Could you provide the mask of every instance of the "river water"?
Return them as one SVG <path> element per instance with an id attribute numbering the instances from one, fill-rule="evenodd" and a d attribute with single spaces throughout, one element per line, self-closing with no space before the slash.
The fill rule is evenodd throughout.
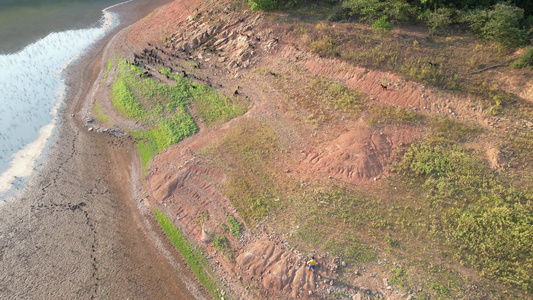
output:
<path id="1" fill-rule="evenodd" d="M 15 191 L 23 187 L 28 177 L 35 168 L 48 142 L 53 135 L 58 110 L 61 106 L 66 91 L 62 76 L 62 70 L 92 44 L 118 23 L 118 18 L 104 9 L 123 1 L 115 0 L 0 0 L 0 200 L 10 196 Z"/>

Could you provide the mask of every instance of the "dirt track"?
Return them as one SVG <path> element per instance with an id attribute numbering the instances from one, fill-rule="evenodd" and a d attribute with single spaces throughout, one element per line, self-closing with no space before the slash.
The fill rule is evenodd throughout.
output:
<path id="1" fill-rule="evenodd" d="M 157 299 L 166 298 L 181 299 L 204 298 L 204 293 L 199 289 L 189 273 L 182 269 L 180 259 L 174 255 L 152 218 L 145 218 L 151 212 L 140 209 L 139 201 L 132 201 L 131 180 L 132 168 L 132 143 L 126 138 L 119 139 L 89 131 L 80 124 L 77 114 L 88 91 L 99 73 L 103 50 L 116 33 L 169 0 L 134 1 L 116 8 L 121 14 L 121 24 L 68 69 L 67 80 L 69 91 L 66 104 L 62 112 L 62 119 L 49 152 L 49 158 L 39 172 L 33 177 L 29 187 L 17 197 L 0 204 L 0 299 Z"/>

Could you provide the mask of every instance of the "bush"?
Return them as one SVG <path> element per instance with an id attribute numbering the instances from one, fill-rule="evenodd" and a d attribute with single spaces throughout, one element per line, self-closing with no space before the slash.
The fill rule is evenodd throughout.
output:
<path id="1" fill-rule="evenodd" d="M 370 21 L 370 22 L 378 20 L 383 17 L 386 17 L 391 20 L 407 20 L 413 9 L 405 0 L 389 0 L 385 1 L 379 0 L 347 0 L 342 3 L 344 8 L 350 10 L 350 14 L 359 16 L 362 21 Z"/>
<path id="2" fill-rule="evenodd" d="M 381 32 L 390 31 L 392 28 L 392 24 L 386 20 L 389 18 L 386 16 L 382 16 L 382 17 L 377 20 L 376 20 L 372 26 L 373 29 Z"/>
<path id="3" fill-rule="evenodd" d="M 274 0 L 249 0 L 249 5 L 251 6 L 251 10 L 254 11 L 261 10 L 268 11 L 276 9 L 278 6 L 278 2 Z"/>
<path id="4" fill-rule="evenodd" d="M 434 33 L 438 30 L 450 25 L 454 22 L 454 18 L 455 10 L 448 8 L 438 8 L 437 10 L 428 13 L 426 17 L 426 24 L 430 32 L 430 33 Z"/>
<path id="5" fill-rule="evenodd" d="M 489 10 L 474 10 L 463 15 L 462 20 L 469 25 L 471 29 L 477 36 L 488 40 L 492 40 L 506 46 L 517 45 L 523 44 L 525 40 L 525 32 L 519 28 L 521 22 L 524 18 L 524 10 L 508 3 L 498 3 Z"/>
<path id="6" fill-rule="evenodd" d="M 228 216 L 227 218 L 227 222 L 228 222 L 230 226 L 229 229 L 232 235 L 238 238 L 241 234 L 243 230 L 243 224 L 237 220 L 232 216 Z"/>
<path id="7" fill-rule="evenodd" d="M 532 47 L 528 49 L 527 49 L 524 54 L 520 57 L 519 62 L 513 65 L 513 67 L 518 68 L 530 67 L 533 66 L 533 47 Z"/>
<path id="8" fill-rule="evenodd" d="M 229 249 L 230 249 L 230 247 L 229 240 L 223 235 L 220 235 L 216 236 L 213 242 L 213 246 L 223 252 Z"/>

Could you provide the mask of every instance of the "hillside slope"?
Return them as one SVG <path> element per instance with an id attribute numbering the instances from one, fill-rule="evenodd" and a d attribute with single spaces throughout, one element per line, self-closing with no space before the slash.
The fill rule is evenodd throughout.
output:
<path id="1" fill-rule="evenodd" d="M 244 2 L 175 1 L 130 28 L 120 47 L 111 58 L 94 107 L 104 107 L 106 118 L 95 116 L 102 126 L 137 132 L 157 127 L 145 117 L 131 121 L 115 109 L 113 88 L 121 74 L 120 59 L 139 68 L 137 80 L 174 86 L 182 80 L 192 83 L 187 110 L 197 123 L 198 131 L 161 151 L 149 161 L 141 193 L 148 204 L 162 210 L 190 240 L 200 245 L 230 298 L 371 298 L 402 299 L 442 298 L 483 299 L 531 297 L 532 279 L 533 211 L 531 171 L 533 82 L 531 69 L 517 70 L 506 67 L 473 74 L 481 65 L 501 62 L 516 54 L 493 55 L 494 46 L 465 35 L 453 35 L 432 41 L 424 38 L 424 32 L 397 29 L 383 35 L 361 24 L 325 22 L 304 10 L 270 13 L 252 13 Z M 209 109 L 194 93 L 205 88 L 217 92 L 220 106 L 238 107 L 239 114 Z M 382 57 L 394 55 L 398 66 L 385 63 L 379 68 L 370 67 Z M 462 63 L 472 47 L 480 63 L 466 65 Z M 305 263 L 314 255 L 319 263 L 316 273 L 308 271 Z M 439 88 L 438 82 L 456 81 L 457 89 Z M 163 100 L 162 117 L 175 114 Z M 135 135 L 143 144 L 150 143 L 149 134 Z M 427 84 L 428 76 L 438 76 L 434 85 Z"/>

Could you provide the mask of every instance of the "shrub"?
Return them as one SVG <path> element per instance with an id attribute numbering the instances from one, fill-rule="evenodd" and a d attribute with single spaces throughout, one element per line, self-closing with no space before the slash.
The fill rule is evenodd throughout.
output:
<path id="1" fill-rule="evenodd" d="M 230 249 L 229 240 L 223 235 L 219 235 L 217 236 L 216 236 L 213 242 L 213 246 L 223 252 L 229 249 Z"/>
<path id="2" fill-rule="evenodd" d="M 312 42 L 310 46 L 312 51 L 320 55 L 326 55 L 333 56 L 337 53 L 336 48 L 336 39 L 333 37 L 327 35 L 323 35 L 322 38 L 316 40 Z"/>
<path id="3" fill-rule="evenodd" d="M 276 9 L 278 6 L 278 2 L 274 0 L 249 0 L 249 5 L 251 6 L 251 10 L 254 11 L 261 10 L 268 11 Z"/>
<path id="4" fill-rule="evenodd" d="M 524 10 L 508 3 L 498 3 L 489 10 L 474 10 L 463 15 L 462 21 L 466 22 L 477 36 L 488 40 L 492 40 L 506 46 L 515 45 L 519 45 L 523 43 L 525 39 L 525 32 L 519 28 L 521 20 L 524 18 Z"/>
<path id="5" fill-rule="evenodd" d="M 530 48 L 526 50 L 524 54 L 519 58 L 519 62 L 518 62 L 512 66 L 516 68 L 532 67 L 533 65 L 533 47 L 530 47 Z"/>
<path id="6" fill-rule="evenodd" d="M 243 228 L 243 224 L 230 215 L 230 216 L 227 217 L 227 222 L 229 223 L 230 227 L 229 229 L 232 235 L 236 237 L 239 237 L 242 232 Z"/>
<path id="7" fill-rule="evenodd" d="M 437 10 L 428 13 L 426 17 L 426 24 L 431 34 L 436 32 L 436 31 L 452 24 L 454 20 L 454 16 L 455 10 L 448 8 L 438 8 Z"/>
<path id="8" fill-rule="evenodd" d="M 389 0 L 385 1 L 379 0 L 347 0 L 342 3 L 343 7 L 349 10 L 351 15 L 358 15 L 362 21 L 373 21 L 378 20 L 384 16 L 391 20 L 407 20 L 413 9 L 405 0 Z"/>
<path id="9" fill-rule="evenodd" d="M 387 20 L 388 18 L 387 16 L 383 16 L 377 20 L 373 23 L 372 28 L 381 32 L 390 31 L 392 28 L 392 24 Z"/>

